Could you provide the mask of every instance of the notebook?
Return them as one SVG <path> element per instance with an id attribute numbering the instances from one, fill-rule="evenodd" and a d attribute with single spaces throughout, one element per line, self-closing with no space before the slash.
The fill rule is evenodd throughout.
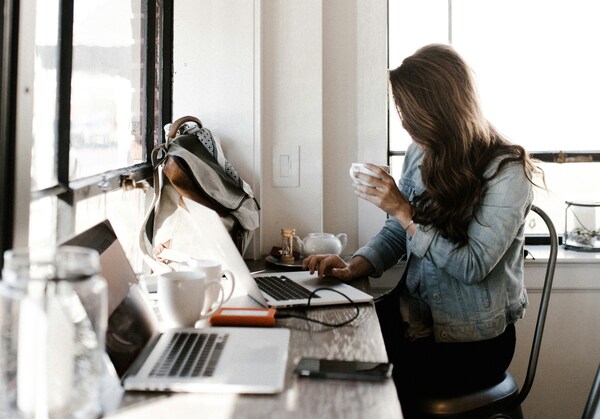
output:
<path id="1" fill-rule="evenodd" d="M 176 262 L 184 263 L 191 259 L 215 259 L 220 261 L 224 269 L 229 269 L 235 275 L 236 281 L 252 299 L 262 306 L 275 308 L 305 306 L 312 291 L 318 288 L 329 288 L 329 290 L 320 290 L 311 298 L 310 305 L 315 306 L 371 302 L 372 296 L 350 285 L 333 278 L 318 279 L 317 274 L 306 271 L 288 271 L 251 274 L 246 264 L 216 212 L 187 198 L 183 198 L 185 206 L 180 206 L 178 210 L 182 219 L 178 224 L 194 230 L 193 243 L 172 243 L 172 249 L 163 250 L 161 256 Z M 293 291 L 295 295 L 288 297 L 282 295 L 287 291 Z"/>
<path id="2" fill-rule="evenodd" d="M 159 322 L 146 292 L 141 287 L 109 221 L 107 220 L 64 243 L 96 249 L 100 254 L 101 271 L 108 284 L 109 304 L 109 316 L 106 340 L 107 352 L 126 390 L 159 391 L 247 393 L 252 394 L 277 393 L 283 390 L 287 362 L 290 332 L 286 328 L 210 328 L 202 329 L 188 328 L 159 330 Z"/>

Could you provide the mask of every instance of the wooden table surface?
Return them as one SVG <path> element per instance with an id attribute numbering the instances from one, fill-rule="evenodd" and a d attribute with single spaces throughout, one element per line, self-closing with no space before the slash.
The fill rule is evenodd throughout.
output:
<path id="1" fill-rule="evenodd" d="M 290 345 L 284 392 L 273 395 L 190 394 L 121 393 L 117 391 L 108 398 L 106 416 L 112 419 L 147 418 L 243 418 L 403 418 L 393 381 L 390 379 L 380 383 L 297 377 L 293 372 L 294 366 L 302 356 L 381 362 L 387 360 L 382 336 L 373 303 L 359 304 L 360 312 L 358 318 L 348 325 L 340 328 L 332 328 L 294 318 L 278 319 L 277 326 L 291 329 Z M 355 309 L 350 306 L 313 308 L 307 312 L 310 317 L 329 322 L 336 323 L 353 315 Z M 368 281 L 359 283 L 359 288 L 364 288 Z"/>

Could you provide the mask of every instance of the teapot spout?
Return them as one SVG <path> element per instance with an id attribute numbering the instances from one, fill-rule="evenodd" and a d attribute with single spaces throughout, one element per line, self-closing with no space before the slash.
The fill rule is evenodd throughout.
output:
<path id="1" fill-rule="evenodd" d="M 294 235 L 293 238 L 294 243 L 294 247 L 298 252 L 301 255 L 305 255 L 305 246 L 303 241 L 296 235 Z"/>
<path id="2" fill-rule="evenodd" d="M 345 233 L 340 233 L 335 236 L 340 240 L 342 247 L 342 251 L 344 250 L 347 244 L 347 234 Z"/>

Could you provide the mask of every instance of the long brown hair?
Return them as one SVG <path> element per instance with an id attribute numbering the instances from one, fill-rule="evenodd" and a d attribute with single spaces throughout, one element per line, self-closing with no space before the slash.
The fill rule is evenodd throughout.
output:
<path id="1" fill-rule="evenodd" d="M 468 227 L 482 198 L 486 182 L 495 177 L 505 165 L 511 162 L 520 162 L 528 179 L 532 182 L 532 174 L 539 171 L 523 147 L 509 142 L 489 123 L 482 113 L 474 80 L 469 67 L 451 46 L 439 44 L 433 44 L 424 47 L 405 59 L 399 67 L 389 72 L 390 87 L 403 126 L 415 142 L 423 149 L 424 153 L 420 168 L 425 191 L 412 202 L 414 221 L 425 226 L 431 225 L 437 228 L 443 237 L 461 246 L 468 242 Z M 491 177 L 485 178 L 484 173 L 491 161 L 503 155 L 497 170 Z"/>

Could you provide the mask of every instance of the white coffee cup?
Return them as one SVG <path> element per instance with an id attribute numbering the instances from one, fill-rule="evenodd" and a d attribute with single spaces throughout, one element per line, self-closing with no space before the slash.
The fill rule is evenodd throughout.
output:
<path id="1" fill-rule="evenodd" d="M 356 173 L 361 173 L 369 175 L 374 177 L 378 179 L 382 178 L 374 172 L 369 169 L 365 167 L 364 163 L 352 163 L 349 172 L 350 176 L 354 182 L 359 184 L 369 186 L 373 186 L 364 180 L 361 180 L 356 177 Z M 390 172 L 389 166 L 385 165 L 381 165 L 377 164 L 375 165 L 381 168 L 388 173 Z"/>
<path id="2" fill-rule="evenodd" d="M 215 280 L 220 282 L 224 291 L 227 290 L 223 299 L 223 303 L 228 301 L 231 297 L 235 288 L 235 275 L 229 270 L 222 269 L 222 265 L 219 261 L 210 259 L 193 259 L 188 262 L 191 269 L 204 272 L 208 280 Z M 207 291 L 204 307 L 204 311 L 210 309 L 219 302 L 219 290 L 215 287 L 214 287 Z"/>
<path id="3" fill-rule="evenodd" d="M 213 314 L 222 306 L 224 293 L 221 285 L 218 280 L 209 280 L 204 272 L 200 271 L 176 271 L 161 274 L 158 279 L 157 289 L 159 310 L 164 321 L 171 327 L 193 327 L 198 320 L 207 318 Z M 212 289 L 217 289 L 219 297 L 215 308 L 208 311 L 204 310 L 205 301 L 208 294 Z"/>

